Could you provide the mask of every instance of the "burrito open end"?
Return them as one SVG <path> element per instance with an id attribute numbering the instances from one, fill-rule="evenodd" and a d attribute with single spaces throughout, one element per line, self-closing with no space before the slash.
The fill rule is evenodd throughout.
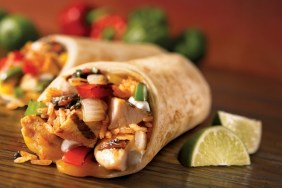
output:
<path id="1" fill-rule="evenodd" d="M 153 158 L 168 142 L 202 122 L 207 116 L 210 110 L 211 100 L 209 86 L 201 74 L 194 65 L 181 56 L 174 54 L 167 54 L 126 62 L 105 62 L 87 63 L 69 70 L 55 79 L 39 98 L 38 100 L 30 103 L 26 112 L 26 116 L 21 119 L 23 138 L 28 148 L 43 160 L 48 159 L 56 163 L 58 170 L 63 173 L 80 177 L 90 176 L 104 178 L 118 177 L 137 172 L 144 168 Z"/>
<path id="2" fill-rule="evenodd" d="M 60 35 L 51 35 L 34 42 L 27 43 L 21 50 L 9 53 L 7 57 L 2 59 L 0 63 L 0 97 L 5 100 L 9 109 L 14 109 L 26 105 L 30 99 L 36 100 L 53 79 L 59 75 L 63 71 L 86 62 L 93 61 L 125 61 L 138 58 L 146 57 L 152 55 L 156 55 L 164 52 L 165 51 L 156 46 L 148 44 L 126 44 L 119 42 L 114 42 L 100 41 L 77 37 L 72 37 Z"/>

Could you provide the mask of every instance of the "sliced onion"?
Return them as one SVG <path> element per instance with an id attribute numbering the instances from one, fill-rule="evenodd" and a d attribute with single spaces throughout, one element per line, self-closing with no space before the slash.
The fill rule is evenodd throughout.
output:
<path id="1" fill-rule="evenodd" d="M 72 148 L 76 146 L 80 146 L 81 144 L 75 141 L 69 140 L 63 140 L 62 144 L 61 145 L 61 151 L 66 152 L 70 150 Z"/>
<path id="2" fill-rule="evenodd" d="M 87 76 L 87 80 L 89 84 L 105 85 L 109 82 L 108 81 L 107 79 L 104 75 L 98 74 L 92 74 Z"/>
<path id="3" fill-rule="evenodd" d="M 81 101 L 83 117 L 83 121 L 86 122 L 101 121 L 105 119 L 105 105 L 102 100 L 96 99 L 92 99 L 88 98 L 86 99 L 82 99 Z"/>
<path id="4" fill-rule="evenodd" d="M 50 73 L 44 73 L 40 75 L 39 78 L 41 80 L 53 80 L 54 79 L 54 75 Z"/>
<path id="5" fill-rule="evenodd" d="M 38 78 L 30 74 L 25 74 L 22 78 L 20 85 L 20 88 L 26 91 L 30 90 L 34 90 L 34 89 L 38 83 Z"/>
<path id="6" fill-rule="evenodd" d="M 40 41 L 36 41 L 31 44 L 31 48 L 35 51 L 40 51 L 43 46 L 43 43 Z"/>
<path id="7" fill-rule="evenodd" d="M 147 142 L 147 136 L 145 132 L 141 131 L 136 131 L 135 134 L 135 145 L 139 151 L 145 150 Z"/>

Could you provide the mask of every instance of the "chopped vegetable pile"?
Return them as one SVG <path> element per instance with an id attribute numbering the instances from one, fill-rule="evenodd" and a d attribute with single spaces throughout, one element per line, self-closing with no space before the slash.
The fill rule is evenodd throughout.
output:
<path id="1" fill-rule="evenodd" d="M 34 101 L 30 102 L 24 118 L 21 121 L 23 127 L 22 132 L 25 142 L 30 150 L 38 155 L 40 160 L 51 160 L 59 164 L 58 166 L 59 170 L 68 173 L 69 165 L 81 167 L 87 165 L 84 163 L 92 163 L 99 168 L 103 168 L 107 170 L 116 170 L 123 171 L 127 169 L 129 164 L 133 165 L 134 161 L 131 155 L 137 152 L 141 157 L 144 153 L 149 139 L 152 128 L 153 118 L 148 100 L 148 93 L 146 84 L 141 82 L 130 76 L 104 73 L 94 68 L 76 70 L 71 76 L 61 78 L 67 80 L 63 84 L 69 85 L 66 88 L 73 88 L 63 92 L 57 89 L 51 87 L 46 90 L 46 98 L 39 102 Z M 37 134 L 30 134 L 35 131 Z"/>
<path id="2" fill-rule="evenodd" d="M 60 44 L 56 42 L 50 41 L 36 41 L 38 42 L 28 43 L 19 51 L 15 51 L 11 52 L 5 57 L 0 60 L 0 92 L 1 96 L 7 96 L 16 98 L 18 100 L 13 100 L 9 103 L 7 107 L 11 109 L 18 107 L 24 106 L 31 99 L 36 100 L 41 93 L 59 73 L 61 69 L 64 65 L 67 59 L 67 55 L 65 47 Z"/>

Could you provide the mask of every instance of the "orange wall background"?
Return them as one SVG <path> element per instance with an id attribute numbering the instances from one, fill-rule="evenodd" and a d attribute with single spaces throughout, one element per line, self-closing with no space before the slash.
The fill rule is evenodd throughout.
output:
<path id="1" fill-rule="evenodd" d="M 155 5 L 163 8 L 168 13 L 172 34 L 176 34 L 186 27 L 196 26 L 204 31 L 208 39 L 208 53 L 203 62 L 203 66 L 208 67 L 219 68 L 237 71 L 252 75 L 254 74 L 265 77 L 282 80 L 282 1 L 278 0 L 179 0 L 99 0 L 87 0 L 85 1 L 98 6 L 107 6 L 112 8 L 123 15 L 127 15 L 130 10 L 142 5 Z M 58 33 L 59 31 L 56 18 L 58 12 L 70 1 L 66 0 L 49 1 L 27 0 L 0 0 L 0 6 L 8 9 L 9 11 L 23 14 L 31 18 L 36 23 L 43 34 Z"/>

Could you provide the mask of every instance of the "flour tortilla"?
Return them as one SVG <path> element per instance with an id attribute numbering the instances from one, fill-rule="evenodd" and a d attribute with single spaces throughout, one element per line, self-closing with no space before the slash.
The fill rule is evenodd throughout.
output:
<path id="1" fill-rule="evenodd" d="M 68 59 L 63 69 L 63 71 L 75 66 L 82 64 L 86 62 L 95 61 L 126 61 L 134 59 L 142 58 L 154 55 L 165 53 L 166 51 L 157 46 L 152 44 L 129 44 L 121 42 L 115 41 L 110 41 L 96 40 L 88 38 L 70 36 L 62 35 L 52 35 L 42 39 L 43 40 L 53 40 L 58 42 L 62 44 L 66 47 L 68 54 Z"/>
<path id="2" fill-rule="evenodd" d="M 55 80 L 49 87 L 60 88 L 60 84 L 63 79 L 74 72 L 77 69 L 97 67 L 102 72 L 116 74 L 129 75 L 141 81 L 147 85 L 149 93 L 149 100 L 154 116 L 153 129 L 151 137 L 146 150 L 143 156 L 138 164 L 134 166 L 130 166 L 126 171 L 111 171 L 106 174 L 83 174 L 86 176 L 93 176 L 103 178 L 109 178 L 122 176 L 138 172 L 145 167 L 166 144 L 180 135 L 200 124 L 208 115 L 211 105 L 211 94 L 208 84 L 200 72 L 190 61 L 179 55 L 173 54 L 164 54 L 157 56 L 136 60 L 125 62 L 95 62 L 84 64 L 69 70 Z M 44 92 L 38 100 L 44 100 L 47 96 Z M 64 172 L 61 168 L 59 171 Z"/>
<path id="3" fill-rule="evenodd" d="M 77 66 L 86 62 L 95 61 L 125 61 L 161 54 L 166 52 L 158 46 L 151 44 L 129 44 L 121 42 L 114 42 L 98 40 L 94 40 L 89 38 L 77 37 L 62 35 L 51 35 L 46 37 L 41 38 L 39 41 L 49 40 L 53 41 L 58 42 L 65 46 L 68 56 L 68 58 L 61 72 L 61 73 L 65 70 L 67 70 L 75 66 Z M 21 107 L 26 105 L 23 101 L 10 95 L 4 94 L 0 94 L 0 96 L 3 100 L 7 102 L 11 102 L 15 105 L 14 108 Z"/>

